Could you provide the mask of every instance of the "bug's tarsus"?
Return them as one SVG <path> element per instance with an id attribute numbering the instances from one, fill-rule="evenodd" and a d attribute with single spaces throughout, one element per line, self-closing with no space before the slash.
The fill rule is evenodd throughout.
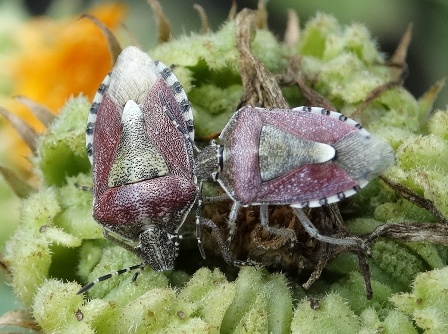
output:
<path id="1" fill-rule="evenodd" d="M 134 273 L 132 277 L 131 282 L 135 282 L 137 279 L 140 273 L 140 271 L 138 271 Z"/>
<path id="2" fill-rule="evenodd" d="M 92 282 L 89 283 L 80 289 L 77 293 L 77 295 L 82 294 L 87 291 L 91 289 L 96 283 Z"/>
<path id="3" fill-rule="evenodd" d="M 220 249 L 221 254 L 225 262 L 232 265 L 236 266 L 240 266 L 244 265 L 245 261 L 235 260 L 232 255 L 229 249 L 229 245 L 225 240 L 223 237 L 221 232 L 218 227 L 212 220 L 202 217 L 200 217 L 201 223 L 201 225 L 211 228 Z"/>

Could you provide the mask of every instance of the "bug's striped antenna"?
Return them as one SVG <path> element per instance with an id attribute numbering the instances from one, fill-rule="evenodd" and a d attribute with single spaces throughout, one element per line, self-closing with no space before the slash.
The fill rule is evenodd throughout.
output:
<path id="1" fill-rule="evenodd" d="M 80 289 L 77 293 L 78 295 L 83 293 L 89 290 L 95 285 L 100 282 L 104 281 L 113 277 L 119 275 L 138 269 L 143 270 L 145 266 L 144 262 L 139 264 L 135 265 L 115 271 L 113 272 L 100 277 L 89 283 Z M 135 281 L 138 275 L 138 271 L 133 277 L 132 281 Z"/>

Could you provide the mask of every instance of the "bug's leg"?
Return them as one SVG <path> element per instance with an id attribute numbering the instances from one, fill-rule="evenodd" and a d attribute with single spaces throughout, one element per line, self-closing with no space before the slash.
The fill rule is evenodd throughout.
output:
<path id="1" fill-rule="evenodd" d="M 292 243 L 293 243 L 297 242 L 297 238 L 295 232 L 292 230 L 285 228 L 278 228 L 269 226 L 268 209 L 268 205 L 260 205 L 260 222 L 264 230 L 272 234 L 274 234 L 287 239 L 290 239 Z"/>
<path id="2" fill-rule="evenodd" d="M 199 186 L 198 195 L 198 201 L 196 209 L 195 231 L 195 235 L 197 240 L 199 250 L 202 257 L 204 259 L 206 258 L 205 253 L 201 239 L 201 221 L 202 205 L 203 201 L 202 194 L 202 181 Z M 205 220 L 205 218 L 202 219 Z"/>
<path id="3" fill-rule="evenodd" d="M 235 260 L 234 260 L 232 255 L 231 255 L 228 243 L 225 240 L 222 236 L 221 232 L 216 224 L 210 219 L 200 217 L 200 221 L 201 225 L 203 225 L 212 229 L 212 233 L 213 233 L 216 239 L 221 252 L 223 258 L 227 263 L 231 264 L 235 264 Z"/>
<path id="4" fill-rule="evenodd" d="M 202 208 L 204 203 L 212 203 L 225 201 L 230 199 L 227 194 L 222 194 L 217 196 L 209 197 L 203 197 L 202 194 L 202 181 L 199 185 L 198 196 L 198 203 L 196 209 L 195 231 L 195 235 L 198 243 L 198 247 L 201 255 L 205 260 L 206 256 L 201 239 L 201 226 L 206 218 L 202 218 Z M 215 231 L 217 231 L 216 225 L 212 222 L 214 226 L 203 224 L 210 227 Z"/>
<path id="5" fill-rule="evenodd" d="M 338 238 L 322 235 L 312 223 L 304 213 L 301 209 L 293 207 L 295 213 L 302 225 L 309 235 L 320 241 L 332 244 L 347 246 L 354 246 L 358 247 L 365 248 L 364 242 L 362 239 L 354 237 Z"/>
<path id="6" fill-rule="evenodd" d="M 228 218 L 228 225 L 230 230 L 229 232 L 229 236 L 228 241 L 230 242 L 236 229 L 236 221 L 239 210 L 241 206 L 240 204 L 234 201 Z M 231 198 L 225 193 L 222 194 L 217 196 L 209 197 L 203 197 L 202 199 L 202 203 L 213 203 L 231 200 Z"/>
<path id="7" fill-rule="evenodd" d="M 93 187 L 89 186 L 82 185 L 76 182 L 75 185 L 75 187 L 83 191 L 93 192 Z"/>
<path id="8" fill-rule="evenodd" d="M 215 203 L 217 202 L 228 201 L 232 199 L 225 193 L 219 195 L 211 197 L 203 197 L 203 203 Z"/>
<path id="9" fill-rule="evenodd" d="M 203 245 L 201 239 L 201 225 L 202 223 L 201 218 L 199 213 L 197 211 L 196 215 L 195 228 L 195 235 L 197 240 L 198 248 L 203 259 L 207 258 L 206 257 Z"/>
<path id="10" fill-rule="evenodd" d="M 203 203 L 209 203 L 218 202 L 229 199 L 229 198 L 226 194 L 218 196 L 212 197 L 202 197 L 202 189 L 204 183 L 200 182 L 198 188 L 198 201 L 196 209 L 195 230 L 195 235 L 197 240 L 198 246 L 201 255 L 205 260 L 206 256 L 201 239 L 201 224 L 202 224 L 201 220 L 206 218 L 202 218 L 202 211 Z"/>
<path id="11" fill-rule="evenodd" d="M 257 266 L 258 264 L 250 260 L 244 261 L 234 259 L 230 251 L 229 243 L 223 237 L 221 232 L 216 224 L 210 219 L 205 218 L 200 215 L 203 202 L 207 203 L 218 202 L 226 200 L 229 200 L 229 196 L 227 194 L 223 194 L 218 196 L 212 197 L 207 197 L 203 198 L 199 196 L 197 212 L 196 213 L 196 231 L 198 240 L 198 244 L 200 245 L 201 256 L 203 251 L 203 246 L 200 240 L 200 229 L 202 225 L 211 228 L 214 235 L 216 239 L 221 253 L 224 260 L 229 264 L 236 266 Z M 235 202 L 232 208 L 233 211 L 235 206 L 236 213 L 233 214 L 235 218 L 233 222 L 234 230 L 235 228 L 235 221 L 240 207 L 239 203 L 236 207 Z M 203 254 L 204 259 L 206 254 Z"/>
<path id="12" fill-rule="evenodd" d="M 241 206 L 238 202 L 234 201 L 230 212 L 229 215 L 228 220 L 229 234 L 228 241 L 231 242 L 236 230 L 236 222 L 239 211 Z"/>
<path id="13" fill-rule="evenodd" d="M 137 279 L 140 274 L 141 273 L 142 273 L 145 267 L 143 263 L 142 263 L 138 269 L 137 267 L 138 271 L 136 271 L 132 277 L 131 281 L 132 283 L 136 282 Z"/>
<path id="14" fill-rule="evenodd" d="M 174 243 L 175 247 L 175 257 L 177 258 L 179 254 L 179 246 L 180 248 L 179 240 L 183 239 L 182 238 L 182 235 L 178 233 L 177 229 L 174 234 L 168 234 L 170 240 Z"/>
<path id="15" fill-rule="evenodd" d="M 222 256 L 226 263 L 230 264 L 234 266 L 259 266 L 259 264 L 250 260 L 243 261 L 234 259 L 230 251 L 229 245 L 222 236 L 221 232 L 216 224 L 212 220 L 205 218 L 201 218 L 201 224 L 208 227 L 212 229 L 212 233 L 213 233 L 216 239 Z"/>

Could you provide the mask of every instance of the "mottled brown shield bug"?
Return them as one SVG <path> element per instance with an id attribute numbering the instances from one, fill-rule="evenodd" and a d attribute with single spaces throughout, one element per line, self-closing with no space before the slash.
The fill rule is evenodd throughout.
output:
<path id="1" fill-rule="evenodd" d="M 269 227 L 267 205 L 290 205 L 305 228 L 311 235 L 319 240 L 336 244 L 353 245 L 361 242 L 355 238 L 342 239 L 321 235 L 299 208 L 317 207 L 337 202 L 355 194 L 373 178 L 382 173 L 390 166 L 394 164 L 394 151 L 387 143 L 373 136 L 355 121 L 339 113 L 316 107 L 300 107 L 290 110 L 243 107 L 233 115 L 219 137 L 220 145 L 214 141 L 200 152 L 195 163 L 195 172 L 199 180 L 212 179 L 218 182 L 233 201 L 233 205 L 229 217 L 230 236 L 236 231 L 235 222 L 240 206 L 259 205 L 261 225 L 268 231 L 294 240 L 297 239 L 293 230 Z"/>
<path id="2" fill-rule="evenodd" d="M 145 53 L 131 45 L 122 51 L 111 73 L 107 75 L 94 98 L 88 120 L 86 135 L 86 145 L 89 159 L 93 167 L 93 217 L 104 229 L 105 237 L 139 256 L 143 263 L 102 277 L 84 287 L 79 293 L 89 290 L 96 282 L 106 279 L 110 276 L 148 265 L 157 271 L 172 269 L 178 253 L 178 232 L 196 199 L 197 193 L 196 177 L 193 173 L 193 145 L 194 135 L 192 109 L 182 86 L 170 69 L 158 61 L 154 61 Z"/>

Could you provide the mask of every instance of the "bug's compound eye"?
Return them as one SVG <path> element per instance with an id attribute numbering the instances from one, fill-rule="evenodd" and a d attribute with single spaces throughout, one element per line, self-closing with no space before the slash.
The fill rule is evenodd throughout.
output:
<path id="1" fill-rule="evenodd" d="M 164 230 L 156 226 L 150 226 L 143 231 L 140 235 L 140 241 L 135 248 L 136 253 L 143 259 L 145 263 L 149 265 L 156 271 L 161 271 L 173 269 L 177 253 L 176 245 L 171 235 Z"/>

